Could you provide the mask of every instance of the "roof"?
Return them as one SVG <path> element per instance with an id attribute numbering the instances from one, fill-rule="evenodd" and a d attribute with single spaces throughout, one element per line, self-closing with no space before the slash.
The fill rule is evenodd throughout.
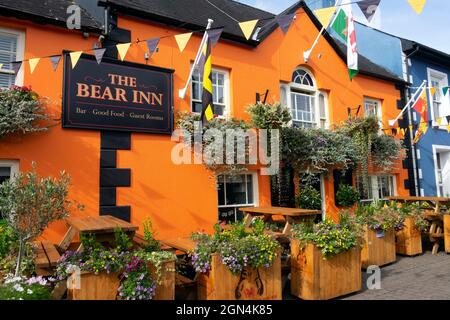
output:
<path id="1" fill-rule="evenodd" d="M 0 16 L 10 16 L 16 18 L 30 20 L 37 23 L 48 24 L 52 24 L 57 26 L 66 27 L 66 21 L 69 15 L 67 13 L 67 8 L 71 5 L 75 4 L 75 2 L 70 0 L 0 0 Z M 81 13 L 81 18 L 82 30 L 100 33 L 102 30 L 102 25 L 97 21 L 86 11 L 82 8 Z"/>
<path id="2" fill-rule="evenodd" d="M 403 50 L 407 55 L 415 53 L 426 59 L 431 60 L 435 63 L 442 65 L 446 67 L 450 68 L 450 54 L 435 49 L 414 41 L 398 37 L 401 41 Z"/>
<path id="3" fill-rule="evenodd" d="M 223 38 L 255 46 L 259 43 L 253 40 L 246 40 L 243 35 L 238 23 L 256 19 L 260 20 L 257 27 L 263 26 L 267 21 L 267 19 L 272 19 L 276 16 L 271 13 L 261 10 L 233 0 L 189 0 L 187 5 L 187 0 L 109 0 L 108 3 L 122 13 L 173 26 L 193 30 L 200 30 L 205 29 L 209 17 L 214 20 L 213 27 L 225 27 L 221 37 Z"/>

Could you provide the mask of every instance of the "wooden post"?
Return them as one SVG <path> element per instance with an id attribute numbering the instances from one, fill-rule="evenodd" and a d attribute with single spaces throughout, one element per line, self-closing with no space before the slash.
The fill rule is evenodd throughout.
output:
<path id="1" fill-rule="evenodd" d="M 444 222 L 444 237 L 445 251 L 446 253 L 450 253 L 450 215 L 445 215 L 443 216 Z"/>

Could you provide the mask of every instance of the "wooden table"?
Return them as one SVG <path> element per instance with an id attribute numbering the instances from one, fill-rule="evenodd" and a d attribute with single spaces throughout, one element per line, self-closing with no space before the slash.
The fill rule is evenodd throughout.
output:
<path id="1" fill-rule="evenodd" d="M 165 246 L 170 247 L 176 250 L 183 251 L 181 252 L 188 253 L 194 251 L 196 244 L 194 241 L 189 238 L 174 238 L 176 239 L 163 240 L 159 241 Z"/>
<path id="2" fill-rule="evenodd" d="M 429 233 L 429 238 L 433 245 L 432 254 L 437 254 L 439 247 L 439 243 L 442 238 L 444 239 L 445 248 L 450 248 L 450 236 L 445 236 L 446 232 L 443 230 L 448 230 L 450 226 L 444 226 L 444 218 L 442 214 L 449 213 L 450 209 L 450 198 L 446 197 L 428 197 L 406 196 L 394 196 L 386 199 L 387 200 L 401 202 L 412 202 L 427 203 L 433 212 L 427 214 L 425 218 L 431 222 Z"/>
<path id="3" fill-rule="evenodd" d="M 253 219 L 259 217 L 263 217 L 263 220 L 266 221 L 277 215 L 284 217 L 286 222 L 282 233 L 285 236 L 289 236 L 291 233 L 292 224 L 298 223 L 303 221 L 306 219 L 314 219 L 318 215 L 322 213 L 320 210 L 313 210 L 297 208 L 273 207 L 246 207 L 238 209 L 244 213 L 244 221 L 247 227 L 250 227 Z"/>
<path id="4" fill-rule="evenodd" d="M 120 219 L 108 215 L 91 217 L 90 216 L 84 217 L 71 217 L 64 219 L 69 227 L 63 239 L 58 246 L 60 252 L 66 251 L 77 234 L 94 234 L 99 241 L 106 241 L 113 240 L 116 228 L 120 228 L 124 232 L 132 239 L 135 233 L 138 229 L 138 227 Z M 79 251 L 81 248 L 81 244 L 78 249 Z"/>

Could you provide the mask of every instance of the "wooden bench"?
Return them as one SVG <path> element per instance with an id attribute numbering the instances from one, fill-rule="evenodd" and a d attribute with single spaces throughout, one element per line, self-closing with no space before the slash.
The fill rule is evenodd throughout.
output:
<path id="1" fill-rule="evenodd" d="M 55 246 L 55 245 L 48 241 L 44 240 L 45 241 L 38 241 L 34 242 L 34 247 L 35 259 L 34 259 L 36 274 L 40 276 L 47 276 L 52 275 L 55 268 L 60 258 L 60 255 Z"/>

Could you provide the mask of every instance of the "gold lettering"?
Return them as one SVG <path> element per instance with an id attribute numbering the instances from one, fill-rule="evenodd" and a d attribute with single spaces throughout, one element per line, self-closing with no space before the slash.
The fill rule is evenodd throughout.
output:
<path id="1" fill-rule="evenodd" d="M 77 92 L 77 96 L 80 97 L 89 97 L 90 95 L 89 90 L 89 86 L 86 84 L 81 83 L 77 83 L 77 88 L 78 88 Z"/>

